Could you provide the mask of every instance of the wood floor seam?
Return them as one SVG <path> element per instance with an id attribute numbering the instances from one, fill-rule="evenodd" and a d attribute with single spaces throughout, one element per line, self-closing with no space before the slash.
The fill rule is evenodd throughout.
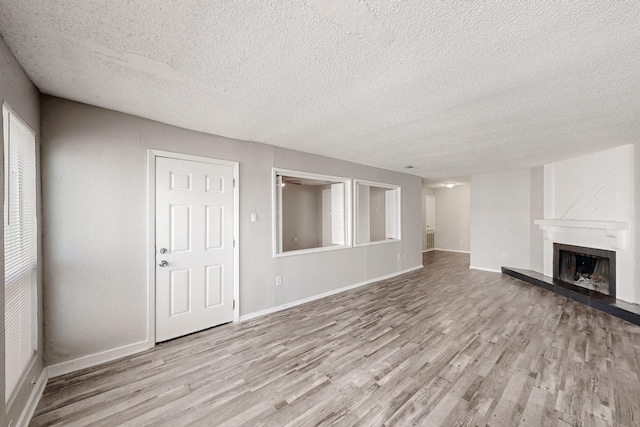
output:
<path id="1" fill-rule="evenodd" d="M 425 268 L 240 323 L 224 325 L 161 344 L 140 354 L 54 378 L 47 384 L 30 426 L 68 425 L 73 426 L 318 426 L 639 426 L 640 422 L 640 327 L 506 275 L 469 269 L 469 254 L 434 251 L 422 254 Z"/>

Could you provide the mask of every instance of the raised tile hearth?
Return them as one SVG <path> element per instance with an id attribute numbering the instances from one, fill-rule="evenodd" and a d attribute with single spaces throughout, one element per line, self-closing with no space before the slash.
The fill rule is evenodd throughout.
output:
<path id="1" fill-rule="evenodd" d="M 640 325 L 640 305 L 629 303 L 601 293 L 561 281 L 532 270 L 504 267 L 502 267 L 502 273 L 566 297 L 603 312 L 607 313 L 636 325 Z"/>

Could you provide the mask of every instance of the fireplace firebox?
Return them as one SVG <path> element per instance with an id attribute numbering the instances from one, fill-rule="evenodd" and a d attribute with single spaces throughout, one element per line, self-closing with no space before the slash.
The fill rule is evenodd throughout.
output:
<path id="1" fill-rule="evenodd" d="M 554 254 L 553 263 L 554 279 L 560 280 L 567 283 L 601 293 L 612 297 L 616 296 L 616 273 L 615 251 L 611 251 L 599 249 L 583 247 L 554 243 Z"/>

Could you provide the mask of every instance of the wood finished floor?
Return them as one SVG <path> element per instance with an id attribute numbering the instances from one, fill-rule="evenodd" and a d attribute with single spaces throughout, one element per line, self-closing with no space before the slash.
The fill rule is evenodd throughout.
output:
<path id="1" fill-rule="evenodd" d="M 226 325 L 166 343 L 144 353 L 53 379 L 48 383 L 31 425 L 152 426 L 215 425 L 238 426 L 393 425 L 404 426 L 495 425 L 506 426 L 603 425 L 640 426 L 640 328 L 552 293 L 499 274 L 468 270 L 468 255 L 434 252 L 424 255 L 424 269 L 243 323 Z"/>

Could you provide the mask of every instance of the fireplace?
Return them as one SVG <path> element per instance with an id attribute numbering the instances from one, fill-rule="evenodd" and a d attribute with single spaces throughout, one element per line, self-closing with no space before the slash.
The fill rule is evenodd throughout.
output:
<path id="1" fill-rule="evenodd" d="M 554 279 L 560 280 L 567 283 L 614 297 L 616 296 L 616 264 L 615 260 L 616 252 L 612 251 L 554 243 L 553 274 Z"/>

